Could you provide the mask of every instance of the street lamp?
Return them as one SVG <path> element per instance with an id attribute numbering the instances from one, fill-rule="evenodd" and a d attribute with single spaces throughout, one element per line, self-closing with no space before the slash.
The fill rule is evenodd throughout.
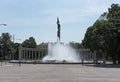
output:
<path id="1" fill-rule="evenodd" d="M 15 44 L 15 40 L 17 40 L 21 41 L 21 39 L 19 39 L 15 38 L 15 37 L 14 33 L 12 38 L 13 38 L 13 49 L 15 45 L 14 44 Z M 13 59 L 14 60 L 15 51 L 11 57 L 11 59 Z"/>
<path id="2" fill-rule="evenodd" d="M 7 26 L 7 24 L 0 24 L 0 26 Z"/>

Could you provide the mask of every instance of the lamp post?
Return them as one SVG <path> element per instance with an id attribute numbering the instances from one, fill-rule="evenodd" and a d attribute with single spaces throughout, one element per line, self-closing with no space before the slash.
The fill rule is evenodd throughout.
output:
<path id="1" fill-rule="evenodd" d="M 21 39 L 19 39 L 15 38 L 15 37 L 14 33 L 12 39 L 13 37 L 13 49 L 15 46 L 15 40 L 17 40 L 21 41 Z M 14 60 L 14 59 L 15 51 L 11 57 L 12 60 Z"/>
<path id="2" fill-rule="evenodd" d="M 0 26 L 7 26 L 7 24 L 0 24 Z"/>

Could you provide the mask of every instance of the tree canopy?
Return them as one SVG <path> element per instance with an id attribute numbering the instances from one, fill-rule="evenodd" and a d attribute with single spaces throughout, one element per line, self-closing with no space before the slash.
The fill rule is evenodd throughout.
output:
<path id="1" fill-rule="evenodd" d="M 29 39 L 25 39 L 27 40 L 23 41 L 22 46 L 28 48 L 36 48 L 37 46 L 35 39 L 33 37 L 29 37 Z"/>
<path id="2" fill-rule="evenodd" d="M 74 48 L 77 49 L 83 48 L 83 45 L 81 43 L 73 42 L 68 43 Z"/>
<path id="3" fill-rule="evenodd" d="M 12 53 L 12 49 L 13 51 L 12 46 L 13 44 L 11 40 L 11 35 L 8 33 L 2 33 L 2 35 L 0 37 L 0 58 L 1 56 L 4 60 L 6 57 L 11 57 L 10 56 Z M 8 59 L 9 58 L 7 58 L 7 59 Z"/>
<path id="4" fill-rule="evenodd" d="M 85 47 L 89 48 L 93 51 L 97 51 L 98 52 L 100 51 L 106 55 L 106 57 L 111 59 L 112 61 L 113 59 L 113 63 L 116 63 L 116 61 L 119 61 L 118 63 L 120 63 L 120 55 L 119 56 L 120 50 L 120 8 L 119 4 L 113 4 L 112 3 L 111 8 L 109 8 L 107 13 L 104 13 L 100 16 L 104 16 L 102 17 L 107 19 L 104 19 L 98 20 L 92 25 L 94 26 L 89 27 L 86 32 L 85 36 L 82 42 L 82 43 Z"/>

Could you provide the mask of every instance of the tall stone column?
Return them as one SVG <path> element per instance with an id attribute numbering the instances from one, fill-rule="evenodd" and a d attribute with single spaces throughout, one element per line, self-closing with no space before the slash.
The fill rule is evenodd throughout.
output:
<path id="1" fill-rule="evenodd" d="M 27 50 L 25 50 L 26 58 L 27 61 L 28 59 L 28 57 Z"/>
<path id="2" fill-rule="evenodd" d="M 28 49 L 27 53 L 28 51 L 28 58 L 30 61 L 31 56 L 30 58 L 30 51 Z"/>
<path id="3" fill-rule="evenodd" d="M 40 51 L 38 51 L 38 60 L 40 60 Z"/>
<path id="4" fill-rule="evenodd" d="M 94 58 L 96 61 L 96 51 L 94 51 Z"/>
<path id="5" fill-rule="evenodd" d="M 33 59 L 33 55 L 34 55 L 32 50 L 32 61 Z"/>
<path id="6" fill-rule="evenodd" d="M 35 51 L 35 60 L 37 60 L 37 51 Z"/>
<path id="7" fill-rule="evenodd" d="M 90 53 L 90 60 L 92 61 L 93 60 L 91 51 Z"/>
<path id="8" fill-rule="evenodd" d="M 19 49 L 19 60 L 21 60 L 22 56 L 21 57 L 22 53 L 22 49 L 21 51 L 22 47 L 20 44 Z"/>
<path id="9" fill-rule="evenodd" d="M 25 61 L 26 57 L 25 50 L 23 50 L 23 58 Z"/>

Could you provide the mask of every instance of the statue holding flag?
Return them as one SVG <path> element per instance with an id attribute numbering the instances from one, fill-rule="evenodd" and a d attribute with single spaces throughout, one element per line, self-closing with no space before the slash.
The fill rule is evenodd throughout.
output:
<path id="1" fill-rule="evenodd" d="M 61 28 L 58 16 L 57 19 L 57 25 L 58 31 L 57 32 L 57 36 L 60 42 L 60 32 Z"/>

